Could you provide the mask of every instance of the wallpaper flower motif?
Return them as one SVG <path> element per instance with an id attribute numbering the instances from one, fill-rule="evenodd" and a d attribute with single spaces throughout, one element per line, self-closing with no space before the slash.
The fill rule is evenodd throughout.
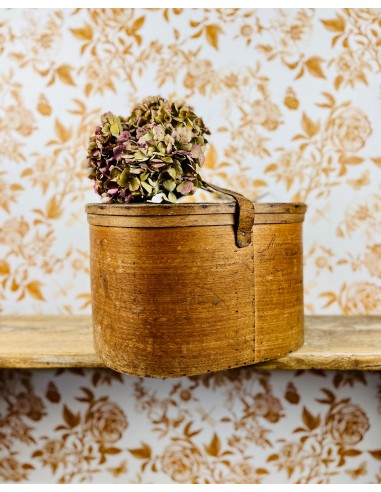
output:
<path id="1" fill-rule="evenodd" d="M 156 93 L 189 99 L 211 128 L 212 137 L 204 172 L 206 178 L 218 184 L 242 189 L 250 197 L 276 201 L 305 200 L 309 206 L 305 229 L 306 273 L 306 309 L 311 312 L 376 314 L 381 288 L 376 266 L 380 261 L 380 215 L 378 179 L 381 157 L 376 138 L 380 128 L 377 94 L 381 64 L 380 10 L 376 9 L 285 9 L 150 9 L 2 10 L 0 22 L 1 96 L 0 122 L 1 248 L 0 272 L 2 285 L 0 310 L 24 312 L 74 312 L 89 309 L 88 255 L 84 202 L 96 200 L 86 180 L 85 151 L 88 137 L 103 107 L 121 113 L 146 94 Z M 358 302 L 354 296 L 366 286 L 371 302 Z M 318 254 L 329 249 L 332 253 L 329 269 Z M 194 199 L 211 199 L 201 190 Z"/>
<path id="2" fill-rule="evenodd" d="M 10 314 L 90 312 L 87 227 L 83 204 L 97 200 L 86 177 L 85 157 L 88 137 L 104 109 L 123 115 L 137 101 L 152 94 L 188 99 L 212 131 L 203 177 L 222 186 L 240 189 L 249 197 L 267 201 L 306 201 L 309 207 L 304 228 L 306 311 L 325 314 L 381 314 L 381 238 L 380 135 L 381 9 L 179 9 L 34 9 L 0 11 L 0 311 Z M 75 481 L 261 483 L 273 480 L 294 482 L 381 481 L 381 446 L 376 442 L 380 394 L 378 375 L 347 373 L 258 373 L 250 369 L 168 382 L 141 381 L 105 371 L 47 372 L 2 371 L 0 375 L 0 481 Z M 211 200 L 215 197 L 199 190 L 194 199 Z"/>
<path id="3" fill-rule="evenodd" d="M 376 374 L 328 372 L 267 373 L 246 368 L 203 376 L 162 381 L 124 376 L 105 370 L 44 371 L 37 376 L 31 372 L 4 370 L 0 376 L 0 478 L 2 482 L 76 483 L 275 483 L 340 483 L 365 482 L 379 483 L 381 479 L 381 452 L 377 429 L 380 414 L 376 407 L 364 406 L 364 401 L 375 399 L 375 388 L 381 393 L 380 377 Z"/>

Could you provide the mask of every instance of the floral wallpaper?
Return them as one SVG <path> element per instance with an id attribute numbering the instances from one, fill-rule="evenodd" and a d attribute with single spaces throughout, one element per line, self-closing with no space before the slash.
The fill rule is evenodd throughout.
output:
<path id="1" fill-rule="evenodd" d="M 143 96 L 160 94 L 189 100 L 212 131 L 203 177 L 216 184 L 240 190 L 250 198 L 266 201 L 305 201 L 309 207 L 304 228 L 306 313 L 325 314 L 381 314 L 381 145 L 381 9 L 0 9 L 0 313 L 89 313 L 88 236 L 84 205 L 97 199 L 86 176 L 85 154 L 88 136 L 105 109 L 123 115 Z M 261 372 L 249 368 L 201 377 L 156 381 L 128 377 L 104 370 L 42 371 L 0 371 L 0 482 L 95 482 L 262 483 L 381 482 L 380 416 L 381 390 L 378 373 L 288 372 Z M 211 200 L 206 192 L 199 191 L 196 200 Z"/>
<path id="2" fill-rule="evenodd" d="M 0 478 L 2 482 L 69 483 L 381 483 L 381 450 L 380 443 L 381 383 L 378 375 L 352 372 L 262 372 L 245 368 L 196 377 L 162 380 L 126 377 L 110 370 L 47 370 L 36 372 L 21 370 L 3 370 L 0 375 Z"/>

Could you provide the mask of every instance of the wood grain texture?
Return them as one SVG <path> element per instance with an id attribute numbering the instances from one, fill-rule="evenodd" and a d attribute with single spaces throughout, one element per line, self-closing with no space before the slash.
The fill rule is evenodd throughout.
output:
<path id="1" fill-rule="evenodd" d="M 105 367 L 93 348 L 93 338 L 91 317 L 86 315 L 68 316 L 49 315 L 43 316 L 29 315 L 31 316 L 0 316 L 0 368 L 51 368 L 74 367 Z M 302 348 L 278 359 L 254 365 L 249 367 L 272 370 L 277 369 L 296 370 L 319 369 L 348 370 L 381 370 L 381 316 L 305 316 L 305 341 Z"/>
<path id="2" fill-rule="evenodd" d="M 236 247 L 233 226 L 188 227 L 176 228 L 137 228 L 97 227 L 91 226 L 90 244 L 93 317 L 96 350 L 108 366 L 118 371 L 141 376 L 168 377 L 197 374 L 239 366 L 254 358 L 253 267 L 253 247 L 241 248 Z"/>
<path id="3" fill-rule="evenodd" d="M 165 216 L 118 216 L 113 214 L 109 216 L 102 215 L 88 214 L 88 223 L 92 225 L 97 225 L 105 227 L 141 227 L 145 228 L 174 227 L 198 227 L 216 225 L 235 225 L 234 213 L 224 214 L 199 215 L 194 214 L 177 216 L 173 215 Z M 300 223 L 304 221 L 304 216 L 301 214 L 263 214 L 255 213 L 254 225 L 263 224 L 275 224 Z"/>
<path id="4" fill-rule="evenodd" d="M 201 215 L 234 213 L 237 206 L 235 202 L 206 203 L 176 203 L 175 207 L 171 204 L 143 204 L 139 203 L 133 204 L 103 204 L 95 203 L 86 205 L 86 213 L 100 215 L 137 216 L 146 215 L 152 216 L 159 215 Z M 255 208 L 256 214 L 305 214 L 307 206 L 302 203 L 255 203 Z"/>
<path id="5" fill-rule="evenodd" d="M 225 204 L 218 204 L 209 209 L 202 204 L 190 204 L 182 213 L 177 204 L 152 209 L 162 213 L 152 216 L 151 204 L 116 207 L 120 214 L 116 216 L 114 204 L 106 208 L 90 205 L 87 209 L 90 226 L 90 261 L 94 335 L 96 351 L 108 367 L 129 374 L 151 377 L 170 377 L 197 375 L 247 365 L 283 355 L 300 347 L 303 341 L 302 223 L 306 206 L 298 204 L 255 204 L 255 223 L 253 204 L 242 196 L 243 205 L 250 204 L 244 210 L 238 205 L 228 213 L 219 213 L 219 208 L 226 209 Z"/>
<path id="6" fill-rule="evenodd" d="M 202 181 L 202 189 L 215 191 L 231 197 L 235 200 L 236 204 L 235 211 L 235 216 L 236 242 L 239 247 L 247 247 L 251 245 L 252 241 L 252 234 L 255 217 L 254 203 L 244 196 L 239 193 Z"/>
<path id="7" fill-rule="evenodd" d="M 255 204 L 255 223 L 253 204 L 242 197 L 243 202 L 250 205 L 242 214 L 241 205 L 216 204 L 212 207 L 202 204 L 157 205 L 152 208 L 150 204 L 100 207 L 96 205 L 86 206 L 90 227 L 90 263 L 95 349 L 107 366 L 118 371 L 139 376 L 160 377 L 188 376 L 246 365 L 281 356 L 300 347 L 303 341 L 302 223 L 306 206 L 302 204 Z M 249 223 L 253 241 L 241 247 L 248 234 L 245 223 Z M 243 234 L 240 238 L 240 223 Z"/>
<path id="8" fill-rule="evenodd" d="M 259 225 L 254 227 L 255 295 L 255 327 L 256 343 L 255 362 L 276 358 L 300 347 L 303 342 L 303 315 L 304 311 L 303 298 L 302 223 L 289 223 L 280 225 Z"/>
<path id="9" fill-rule="evenodd" d="M 83 315 L 75 316 L 43 315 L 31 315 L 27 316 L 0 316 L 0 367 L 21 368 L 92 367 L 98 367 L 103 365 L 94 350 L 91 317 Z"/>

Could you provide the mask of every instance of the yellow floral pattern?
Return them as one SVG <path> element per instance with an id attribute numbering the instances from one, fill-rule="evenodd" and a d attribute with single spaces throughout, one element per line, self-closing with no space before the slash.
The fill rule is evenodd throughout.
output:
<path id="1" fill-rule="evenodd" d="M 213 131 L 204 168 L 204 178 L 263 201 L 304 201 L 309 205 L 305 226 L 305 304 L 307 313 L 336 314 L 381 314 L 381 221 L 380 152 L 381 9 L 174 9 L 4 9 L 0 11 L 0 313 L 85 313 L 90 311 L 88 238 L 84 204 L 97 199 L 86 176 L 85 155 L 88 136 L 103 110 L 124 114 L 139 98 L 156 94 L 188 99 Z M 3 371 L 0 375 L 0 481 L 96 482 L 265 483 L 288 481 L 294 483 L 355 482 L 381 482 L 381 451 L 377 436 L 381 390 L 377 375 L 321 372 L 265 374 L 249 369 L 165 382 L 128 378 L 106 371 L 65 371 L 49 372 Z M 215 199 L 200 190 L 195 200 Z"/>

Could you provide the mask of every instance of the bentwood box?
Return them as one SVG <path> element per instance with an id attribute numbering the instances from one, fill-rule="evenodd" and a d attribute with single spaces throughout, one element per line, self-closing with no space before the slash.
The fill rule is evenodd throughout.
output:
<path id="1" fill-rule="evenodd" d="M 174 377 L 199 374 L 246 365 L 281 356 L 299 348 L 303 342 L 303 281 L 302 228 L 306 206 L 300 203 L 251 203 L 240 195 L 229 192 L 238 201 L 225 203 L 140 204 L 89 204 L 86 209 L 90 226 L 91 254 L 91 279 L 94 337 L 96 350 L 106 365 L 118 371 L 134 375 L 154 377 Z"/>

